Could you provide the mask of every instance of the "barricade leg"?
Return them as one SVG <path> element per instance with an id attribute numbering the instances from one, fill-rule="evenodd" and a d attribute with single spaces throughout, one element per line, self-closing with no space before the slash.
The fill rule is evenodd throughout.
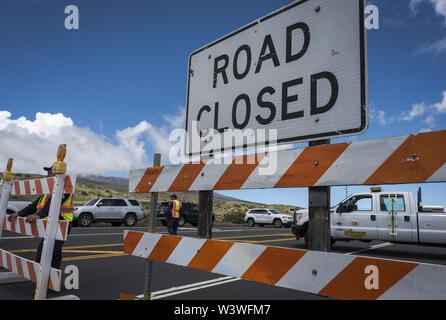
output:
<path id="1" fill-rule="evenodd" d="M 60 174 L 55 176 L 55 183 L 52 195 L 48 218 L 48 224 L 45 236 L 42 252 L 40 263 L 40 270 L 37 283 L 35 295 L 35 300 L 45 300 L 48 286 L 48 279 L 50 271 L 53 252 L 56 236 L 60 210 L 60 203 L 61 203 L 64 191 L 65 174 Z"/>
<path id="2" fill-rule="evenodd" d="M 0 195 L 1 195 L 0 202 L 0 243 L 2 239 L 3 226 L 5 222 L 7 209 L 7 205 L 8 203 L 13 181 L 12 180 L 12 176 L 10 172 L 12 164 L 12 159 L 8 160 L 8 164 L 6 172 L 10 173 L 4 173 L 2 182 L 0 188 L 1 188 Z M 14 272 L 0 272 L 0 284 L 8 284 L 22 282 L 28 281 Z"/>

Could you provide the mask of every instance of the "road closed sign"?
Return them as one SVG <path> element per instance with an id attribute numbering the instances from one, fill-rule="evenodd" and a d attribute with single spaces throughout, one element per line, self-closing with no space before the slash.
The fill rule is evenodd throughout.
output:
<path id="1" fill-rule="evenodd" d="M 295 2 L 247 25 L 193 52 L 189 58 L 185 154 L 189 156 L 259 146 L 266 142 L 289 143 L 358 135 L 364 132 L 368 125 L 366 33 L 364 25 L 364 0 L 304 0 Z"/>

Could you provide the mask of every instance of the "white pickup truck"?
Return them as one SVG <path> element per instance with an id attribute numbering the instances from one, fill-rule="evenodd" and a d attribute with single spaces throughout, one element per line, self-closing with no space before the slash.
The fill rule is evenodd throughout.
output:
<path id="1" fill-rule="evenodd" d="M 330 217 L 332 244 L 337 240 L 344 240 L 348 241 L 355 240 L 367 241 L 378 240 L 393 242 L 424 244 L 439 244 L 446 245 L 446 214 L 442 206 L 421 206 L 421 189 L 418 190 L 418 205 L 415 201 L 414 195 L 410 192 L 382 192 L 380 188 L 371 188 L 372 192 L 353 194 L 331 209 Z M 308 229 L 308 209 L 295 211 L 292 233 L 299 239 L 306 236 Z"/>

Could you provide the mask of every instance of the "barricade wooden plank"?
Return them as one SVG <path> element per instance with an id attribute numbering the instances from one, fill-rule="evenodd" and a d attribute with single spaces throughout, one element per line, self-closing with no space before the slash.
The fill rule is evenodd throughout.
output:
<path id="1" fill-rule="evenodd" d="M 446 130 L 371 140 L 309 147 L 300 149 L 272 152 L 257 155 L 254 162 L 247 161 L 248 156 L 236 157 L 229 163 L 220 159 L 209 160 L 195 164 L 187 164 L 153 168 L 137 169 L 130 172 L 129 191 L 138 193 L 151 192 L 167 192 L 210 190 L 223 190 L 333 186 L 399 184 L 434 182 L 446 182 Z"/>
<path id="2" fill-rule="evenodd" d="M 24 278 L 29 280 L 35 283 L 37 283 L 38 276 L 40 265 L 37 263 L 10 253 L 6 250 L 0 249 L 0 266 L 5 268 L 10 271 L 18 274 Z M 58 292 L 60 291 L 61 281 L 61 270 L 51 268 L 50 273 L 48 280 L 48 288 Z"/>
<path id="3" fill-rule="evenodd" d="M 30 223 L 25 222 L 25 218 L 21 217 L 17 217 L 14 222 L 8 221 L 8 219 L 5 219 L 3 229 L 24 235 L 37 237 L 44 238 L 48 222 L 47 220 L 38 219 L 34 222 Z M 56 240 L 66 241 L 68 236 L 69 221 L 59 220 L 58 225 L 56 237 Z"/>
<path id="4" fill-rule="evenodd" d="M 364 300 L 387 299 L 446 299 L 446 278 L 438 275 L 446 274 L 446 266 L 435 265 L 341 254 L 310 251 L 217 240 L 208 240 L 177 236 L 163 235 L 125 230 L 124 235 L 124 253 L 135 256 L 225 275 L 238 277 L 243 279 L 341 299 Z M 178 252 L 186 253 L 178 259 Z"/>
<path id="5" fill-rule="evenodd" d="M 53 192 L 54 182 L 54 177 L 48 177 L 46 178 L 15 181 L 11 191 L 11 195 L 37 195 L 49 194 Z M 75 175 L 67 175 L 65 181 L 64 189 L 64 193 L 75 193 L 75 188 L 77 176 Z"/>

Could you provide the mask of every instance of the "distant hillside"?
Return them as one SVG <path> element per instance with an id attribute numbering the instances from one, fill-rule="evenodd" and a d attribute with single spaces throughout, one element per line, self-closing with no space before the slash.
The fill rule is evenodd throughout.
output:
<path id="1" fill-rule="evenodd" d="M 129 179 L 125 178 L 115 177 L 109 177 L 99 176 L 93 175 L 95 176 L 86 176 L 88 177 L 80 176 L 78 178 L 78 182 L 85 183 L 89 183 L 107 185 L 119 187 L 123 187 L 127 188 L 129 183 Z"/>
<path id="2" fill-rule="evenodd" d="M 74 206 L 82 205 L 92 199 L 102 197 L 125 197 L 138 199 L 143 205 L 146 218 L 137 223 L 141 225 L 147 225 L 149 220 L 148 215 L 150 211 L 150 194 L 136 194 L 128 193 L 128 179 L 113 177 L 89 176 L 91 177 L 78 177 L 74 197 Z M 245 212 L 252 208 L 259 208 L 266 207 L 275 209 L 285 214 L 291 214 L 291 210 L 297 207 L 293 206 L 277 204 L 273 205 L 267 205 L 259 203 L 255 203 L 224 196 L 214 192 L 214 203 L 213 210 L 216 217 L 216 223 L 221 225 L 242 224 Z M 190 192 L 176 192 L 180 201 L 187 202 L 198 203 L 198 191 L 192 191 Z M 39 178 L 42 176 L 26 174 L 15 174 L 14 179 L 28 179 Z M 34 200 L 35 196 L 11 196 L 11 200 L 25 200 L 30 201 Z M 159 203 L 168 201 L 171 193 L 159 193 Z"/>
<path id="3" fill-rule="evenodd" d="M 97 184 L 102 185 L 118 187 L 128 188 L 129 182 L 129 178 L 111 177 L 98 176 L 94 175 L 95 176 L 78 177 L 78 182 L 83 183 Z M 217 199 L 231 201 L 236 201 L 245 202 L 249 203 L 249 201 L 242 200 L 235 198 L 227 196 L 214 192 L 214 199 Z M 196 194 L 198 198 L 198 191 L 192 191 L 188 194 Z M 181 192 L 176 194 L 182 194 Z"/>

